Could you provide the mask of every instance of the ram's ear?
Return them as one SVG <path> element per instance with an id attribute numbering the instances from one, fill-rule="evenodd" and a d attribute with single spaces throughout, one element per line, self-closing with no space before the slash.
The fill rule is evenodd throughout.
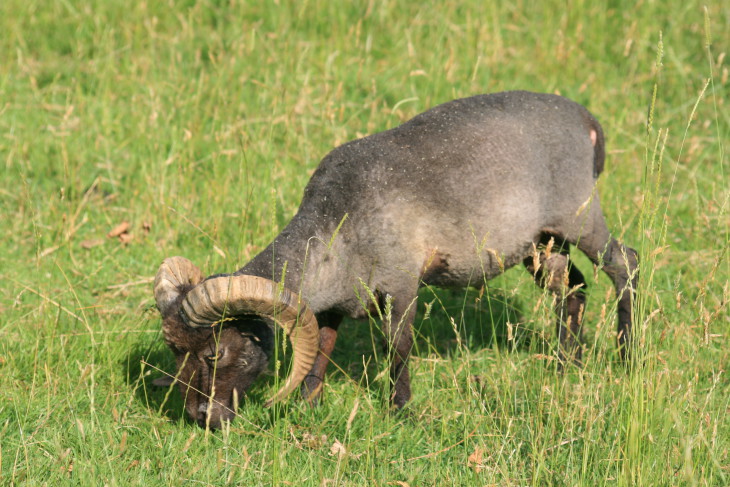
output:
<path id="1" fill-rule="evenodd" d="M 164 316 L 183 290 L 189 289 L 202 281 L 203 277 L 202 273 L 192 262 L 185 258 L 181 257 L 172 257 L 164 260 L 161 265 L 156 275 L 154 282 L 154 294 L 157 306 L 161 314 Z"/>

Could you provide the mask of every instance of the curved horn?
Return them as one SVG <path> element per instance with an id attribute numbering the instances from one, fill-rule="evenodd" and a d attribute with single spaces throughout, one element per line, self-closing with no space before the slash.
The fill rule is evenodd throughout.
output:
<path id="1" fill-rule="evenodd" d="M 203 278 L 201 271 L 189 260 L 182 257 L 176 256 L 164 260 L 161 265 L 155 277 L 154 284 L 154 295 L 159 311 L 164 315 L 165 313 L 180 294 L 182 286 L 196 286 Z"/>
<path id="2" fill-rule="evenodd" d="M 293 354 L 292 369 L 283 386 L 266 404 L 267 406 L 282 399 L 301 383 L 313 366 L 319 346 L 319 329 L 315 316 L 297 295 L 269 279 L 247 275 L 234 275 L 217 277 L 206 280 L 191 290 L 183 301 L 181 311 L 188 324 L 194 327 L 211 326 L 228 317 L 253 314 L 270 319 L 283 328 L 292 344 Z"/>

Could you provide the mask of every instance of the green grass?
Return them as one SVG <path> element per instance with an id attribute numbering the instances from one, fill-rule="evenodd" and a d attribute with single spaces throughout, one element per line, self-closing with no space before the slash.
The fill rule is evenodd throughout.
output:
<path id="1" fill-rule="evenodd" d="M 329 2 L 163 1 L 159 2 L 3 0 L 0 4 L 0 382 L 0 484 L 5 485 L 695 485 L 730 486 L 730 211 L 730 172 L 726 154 L 730 120 L 727 97 L 730 8 L 721 2 L 626 2 L 522 2 Z M 637 321 L 639 365 L 629 373 L 616 361 L 614 303 L 607 278 L 592 278 L 586 322 L 586 367 L 559 375 L 554 369 L 554 326 L 549 301 L 518 268 L 491 282 L 485 292 L 422 291 L 412 366 L 414 396 L 404 415 L 389 412 L 377 323 L 347 321 L 342 328 L 322 407 L 312 410 L 294 398 L 270 411 L 261 404 L 276 386 L 273 375 L 258 382 L 229 430 L 207 433 L 185 419 L 178 393 L 151 388 L 156 369 L 173 370 L 172 357 L 162 342 L 150 282 L 164 256 L 186 255 L 210 273 L 235 270 L 264 247 L 293 215 L 310 174 L 333 145 L 395 125 L 429 107 L 459 96 L 517 88 L 560 93 L 586 105 L 603 122 L 609 156 L 599 187 L 610 228 L 628 244 L 640 250 L 642 276 Z M 128 244 L 105 235 L 123 220 L 130 223 Z M 592 276 L 588 260 L 575 256 L 585 275 Z"/>

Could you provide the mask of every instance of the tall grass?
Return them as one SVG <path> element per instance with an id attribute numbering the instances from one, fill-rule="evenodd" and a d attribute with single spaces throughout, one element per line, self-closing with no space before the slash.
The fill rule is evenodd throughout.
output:
<path id="1" fill-rule="evenodd" d="M 249 2 L 243 1 L 83 2 L 6 0 L 0 3 L 0 194 L 0 278 L 0 485 L 60 485 L 200 484 L 223 485 L 730 485 L 730 340 L 730 216 L 726 144 L 730 122 L 727 110 L 729 6 L 680 2 L 518 2 Z M 184 254 L 210 273 L 236 269 L 266 245 L 295 212 L 303 188 L 321 157 L 336 144 L 396 125 L 426 108 L 456 97 L 515 88 L 561 93 L 589 107 L 607 132 L 608 161 L 598 187 L 611 230 L 641 252 L 641 280 L 636 308 L 637 362 L 628 372 L 616 359 L 614 301 L 610 283 L 580 254 L 573 257 L 589 280 L 584 369 L 555 372 L 552 298 L 535 287 L 526 272 L 514 268 L 479 291 L 422 290 L 412 365 L 414 396 L 405 413 L 388 411 L 387 370 L 379 343 L 379 322 L 344 322 L 321 407 L 312 410 L 293 398 L 277 409 L 261 406 L 276 384 L 273 374 L 256 384 L 230 428 L 211 434 L 186 421 L 177 391 L 153 389 L 150 380 L 175 366 L 161 340 L 150 280 L 163 257 Z M 125 220 L 130 229 L 113 239 L 106 234 Z"/>

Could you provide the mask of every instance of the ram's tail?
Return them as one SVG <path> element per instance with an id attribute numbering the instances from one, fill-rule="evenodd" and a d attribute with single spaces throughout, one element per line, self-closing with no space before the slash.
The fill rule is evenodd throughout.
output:
<path id="1" fill-rule="evenodd" d="M 604 167 L 605 157 L 605 142 L 602 128 L 596 119 L 590 116 L 590 133 L 591 141 L 594 147 L 593 173 L 594 178 L 598 178 Z"/>

